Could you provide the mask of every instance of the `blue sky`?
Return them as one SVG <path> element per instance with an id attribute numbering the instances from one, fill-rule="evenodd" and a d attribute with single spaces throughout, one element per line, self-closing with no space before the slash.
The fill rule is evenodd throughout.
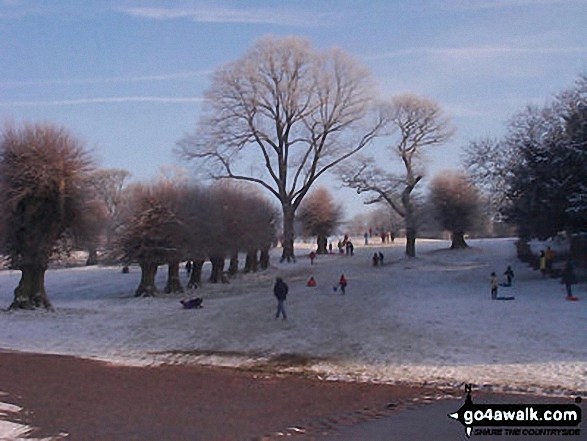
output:
<path id="1" fill-rule="evenodd" d="M 304 36 L 318 48 L 338 46 L 356 57 L 372 70 L 384 97 L 409 92 L 435 99 L 448 112 L 457 130 L 454 140 L 430 155 L 429 174 L 457 164 L 460 148 L 472 139 L 503 134 L 506 119 L 529 103 L 544 103 L 550 96 L 570 86 L 580 73 L 587 73 L 587 0 L 444 0 L 434 1 L 268 0 L 242 1 L 82 0 L 0 0 L 0 122 L 49 121 L 65 125 L 94 149 L 103 167 L 125 168 L 141 179 L 156 176 L 159 166 L 178 163 L 172 152 L 176 142 L 194 127 L 212 70 L 243 55 L 256 39 L 267 34 Z"/>

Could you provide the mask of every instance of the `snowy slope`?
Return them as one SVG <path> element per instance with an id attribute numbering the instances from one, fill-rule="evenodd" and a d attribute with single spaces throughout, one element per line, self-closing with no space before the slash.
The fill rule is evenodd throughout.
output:
<path id="1" fill-rule="evenodd" d="M 239 276 L 228 285 L 205 284 L 194 293 L 137 300 L 131 296 L 141 276 L 137 267 L 125 276 L 115 267 L 93 267 L 47 271 L 46 286 L 56 313 L 19 311 L 0 313 L 0 348 L 37 352 L 79 355 L 122 363 L 193 362 L 233 365 L 263 364 L 276 354 L 296 354 L 297 360 L 306 361 L 303 368 L 332 379 L 457 385 L 464 381 L 504 390 L 519 390 L 543 393 L 587 393 L 587 297 L 578 302 L 564 301 L 564 290 L 557 280 L 542 279 L 539 273 L 516 260 L 513 239 L 472 240 L 470 250 L 449 251 L 447 241 L 417 241 L 418 258 L 403 258 L 404 244 L 398 241 L 392 246 L 355 247 L 355 256 L 319 256 L 313 267 L 305 256 L 309 250 L 300 247 L 296 264 L 276 264 L 279 250 L 273 250 L 273 267 L 266 272 Z M 500 295 L 516 295 L 515 301 L 491 301 L 488 277 L 493 270 L 501 275 L 510 264 L 517 275 L 512 288 L 500 288 Z M 274 320 L 275 301 L 271 287 L 278 274 L 291 286 L 287 304 L 288 321 Z M 20 273 L 3 270 L 0 274 L 0 305 L 8 307 Z M 197 295 L 204 298 L 203 310 L 182 310 L 177 300 Z M 349 281 L 346 296 L 332 290 L 342 272 Z M 381 250 L 387 258 L 385 267 L 371 266 L 372 253 Z M 319 284 L 313 289 L 304 285 L 311 274 Z M 159 272 L 160 288 L 164 286 L 166 267 Z M 586 293 L 583 284 L 574 288 L 581 298 Z"/>

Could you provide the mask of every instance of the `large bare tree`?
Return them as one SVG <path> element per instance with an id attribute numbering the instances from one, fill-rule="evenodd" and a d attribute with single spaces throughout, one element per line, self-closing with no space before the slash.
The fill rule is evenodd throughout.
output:
<path id="1" fill-rule="evenodd" d="M 413 193 L 417 186 L 424 176 L 422 157 L 425 149 L 446 142 L 452 135 L 453 131 L 441 108 L 436 102 L 410 94 L 394 97 L 387 108 L 386 115 L 387 126 L 391 137 L 387 147 L 392 157 L 399 157 L 403 167 L 403 173 L 393 173 L 394 165 L 386 162 L 389 158 L 386 153 L 354 159 L 340 167 L 340 176 L 344 185 L 354 188 L 359 192 L 373 195 L 366 203 L 386 203 L 403 218 L 406 230 L 406 256 L 414 257 L 418 223 Z"/>
<path id="2" fill-rule="evenodd" d="M 339 49 L 320 51 L 312 49 L 309 41 L 295 37 L 280 38 L 268 36 L 259 40 L 243 57 L 216 70 L 207 94 L 207 102 L 195 133 L 185 136 L 178 144 L 184 158 L 204 160 L 214 179 L 230 178 L 256 183 L 271 193 L 279 200 L 283 214 L 283 233 L 284 245 L 282 259 L 294 259 L 294 219 L 297 208 L 318 178 L 338 164 L 362 149 L 378 136 L 384 122 L 375 105 L 374 85 L 368 70 Z"/>
<path id="3" fill-rule="evenodd" d="M 12 267 L 21 271 L 21 279 L 14 293 L 14 299 L 10 308 L 32 309 L 38 307 L 52 308 L 44 287 L 44 277 L 51 256 L 58 242 L 65 237 L 87 235 L 83 223 L 92 217 L 88 215 L 89 206 L 88 175 L 92 167 L 92 160 L 83 143 L 65 129 L 54 125 L 39 124 L 25 124 L 21 127 L 6 126 L 0 136 L 0 245 L 2 253 L 8 256 Z"/>

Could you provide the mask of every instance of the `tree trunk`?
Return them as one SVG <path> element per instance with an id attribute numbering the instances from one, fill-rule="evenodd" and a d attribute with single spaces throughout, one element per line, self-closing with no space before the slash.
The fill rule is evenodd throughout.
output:
<path id="1" fill-rule="evenodd" d="M 88 250 L 88 257 L 86 262 L 86 266 L 88 266 L 97 265 L 98 261 L 97 249 L 94 246 L 90 246 Z"/>
<path id="2" fill-rule="evenodd" d="M 220 283 L 218 282 L 226 283 L 227 281 L 223 275 L 223 271 L 225 263 L 225 257 L 211 257 L 210 260 L 212 267 L 211 273 L 209 281 L 212 283 Z"/>
<path id="3" fill-rule="evenodd" d="M 406 228 L 406 255 L 409 257 L 415 257 L 416 253 L 415 245 L 416 241 L 416 230 L 413 228 L 408 228 L 410 227 Z"/>
<path id="4" fill-rule="evenodd" d="M 294 247 L 294 218 L 295 214 L 291 206 L 283 205 L 283 249 L 282 256 L 280 261 L 295 262 Z"/>
<path id="5" fill-rule="evenodd" d="M 201 284 L 202 267 L 205 261 L 203 259 L 193 260 L 192 271 L 190 275 L 190 279 L 188 283 L 188 288 L 194 288 Z"/>
<path id="6" fill-rule="evenodd" d="M 164 293 L 181 293 L 185 291 L 181 283 L 180 276 L 180 264 L 179 260 L 175 260 L 170 261 L 168 265 L 168 278 L 166 286 L 164 289 Z"/>
<path id="7" fill-rule="evenodd" d="M 258 268 L 257 250 L 251 250 L 247 252 L 245 263 L 244 272 L 247 273 L 252 272 L 256 272 Z"/>
<path id="8" fill-rule="evenodd" d="M 265 270 L 269 268 L 270 257 L 269 254 L 269 248 L 265 248 L 261 250 L 259 263 L 262 270 Z"/>
<path id="9" fill-rule="evenodd" d="M 231 256 L 229 264 L 228 275 L 232 277 L 236 275 L 238 272 L 238 263 L 239 265 L 238 256 L 238 250 L 234 250 Z"/>
<path id="10" fill-rule="evenodd" d="M 327 238 L 323 235 L 319 235 L 317 239 L 317 249 L 316 253 L 319 254 L 328 254 L 327 245 L 328 241 Z"/>
<path id="11" fill-rule="evenodd" d="M 450 248 L 453 249 L 461 249 L 466 248 L 469 246 L 468 245 L 465 241 L 463 232 L 453 232 L 452 235 L 452 243 Z"/>
<path id="12" fill-rule="evenodd" d="M 155 279 L 158 267 L 156 263 L 150 261 L 140 262 L 141 274 L 141 280 L 139 285 L 135 293 L 135 297 L 149 297 L 154 296 L 157 292 L 156 284 L 155 283 Z"/>
<path id="13" fill-rule="evenodd" d="M 44 284 L 44 275 L 46 270 L 46 266 L 35 264 L 21 265 L 21 278 L 19 284 L 14 292 L 14 300 L 8 309 L 33 309 L 41 306 L 49 310 L 54 310 L 48 299 Z"/>

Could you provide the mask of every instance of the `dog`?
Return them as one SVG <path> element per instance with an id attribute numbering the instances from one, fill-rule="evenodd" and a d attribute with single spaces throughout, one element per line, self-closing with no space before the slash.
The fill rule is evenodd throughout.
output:
<path id="1" fill-rule="evenodd" d="M 180 302 L 185 309 L 193 309 L 202 308 L 203 299 L 200 297 L 198 297 L 193 299 L 187 300 L 180 300 Z"/>

